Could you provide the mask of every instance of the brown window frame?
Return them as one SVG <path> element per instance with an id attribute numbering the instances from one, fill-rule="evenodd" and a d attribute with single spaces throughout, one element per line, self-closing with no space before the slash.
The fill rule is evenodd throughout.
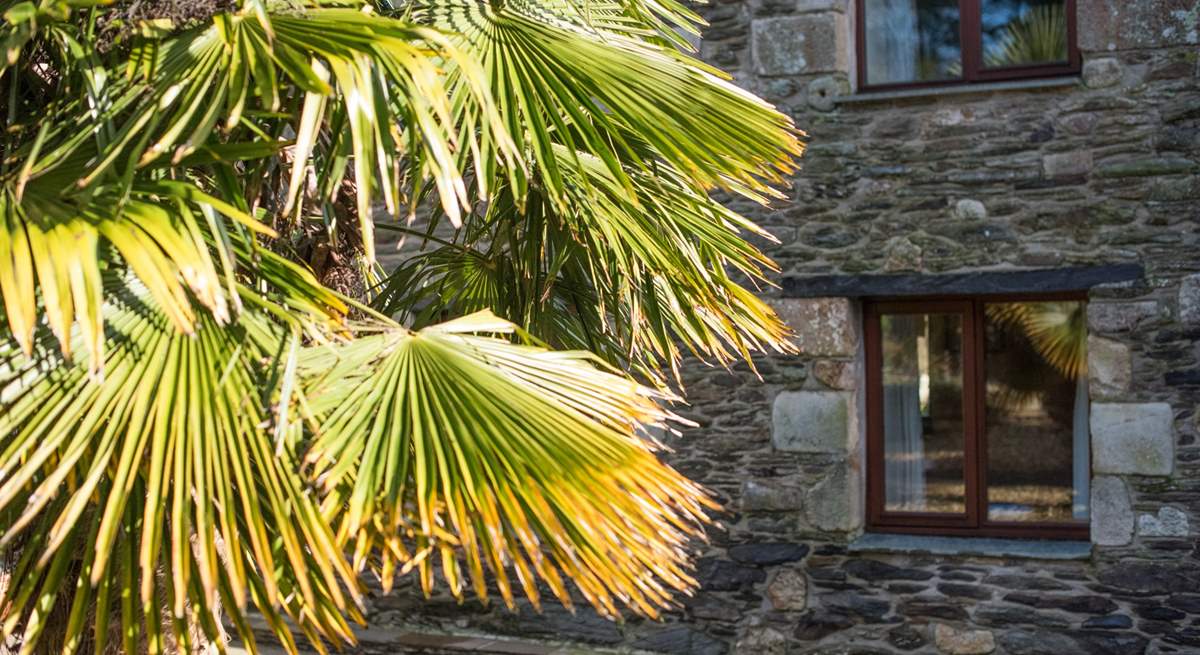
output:
<path id="1" fill-rule="evenodd" d="M 1081 67 L 1081 56 L 1077 44 L 1076 0 L 1065 0 L 1068 54 L 1067 63 L 1056 62 L 985 69 L 982 63 L 981 0 L 958 0 L 960 15 L 960 38 L 963 74 L 960 78 L 880 84 L 872 84 L 867 76 L 866 45 L 866 0 L 856 0 L 856 53 L 859 91 L 883 91 L 910 88 L 949 86 L 990 82 L 1078 75 Z"/>
<path id="2" fill-rule="evenodd" d="M 998 302 L 1087 301 L 1086 293 L 1060 293 L 1056 294 L 987 295 L 944 297 L 865 299 L 863 303 L 867 426 L 866 529 L 871 532 L 991 537 L 1088 540 L 1091 531 L 1087 522 L 1056 522 L 1036 523 L 988 520 L 987 515 L 987 449 L 985 388 L 986 380 L 984 349 L 984 304 Z M 882 350 L 879 319 L 883 313 L 960 313 L 963 318 L 963 386 L 965 514 L 956 516 L 935 513 L 885 512 L 883 451 Z"/>

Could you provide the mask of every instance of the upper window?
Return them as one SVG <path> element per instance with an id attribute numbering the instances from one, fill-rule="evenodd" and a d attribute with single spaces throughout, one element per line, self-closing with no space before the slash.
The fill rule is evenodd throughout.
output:
<path id="1" fill-rule="evenodd" d="M 873 89 L 902 86 L 988 81 L 1067 74 L 1077 72 L 1079 58 L 1075 43 L 1075 0 L 858 0 L 858 72 L 861 87 Z"/>
<path id="2" fill-rule="evenodd" d="M 982 299 L 874 302 L 865 305 L 868 379 L 868 515 L 870 528 L 894 531 L 964 533 L 994 536 L 1048 536 L 1086 538 L 1090 473 L 1085 306 L 1081 299 Z"/>

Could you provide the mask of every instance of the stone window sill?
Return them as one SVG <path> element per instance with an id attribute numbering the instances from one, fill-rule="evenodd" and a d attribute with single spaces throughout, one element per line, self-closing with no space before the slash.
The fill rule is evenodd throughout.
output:
<path id="1" fill-rule="evenodd" d="M 909 88 L 844 95 L 834 99 L 837 104 L 849 105 L 916 98 L 952 96 L 1003 91 L 1049 89 L 1076 86 L 1080 78 L 1076 76 L 1061 77 L 1023 80 L 1018 80 L 944 86 Z"/>
<path id="2" fill-rule="evenodd" d="M 866 533 L 850 544 L 847 550 L 857 553 L 886 553 L 921 554 L 1050 560 L 1086 560 L 1091 558 L 1092 543 L 1084 541 L 1043 540 L 932 536 L 876 533 Z"/>

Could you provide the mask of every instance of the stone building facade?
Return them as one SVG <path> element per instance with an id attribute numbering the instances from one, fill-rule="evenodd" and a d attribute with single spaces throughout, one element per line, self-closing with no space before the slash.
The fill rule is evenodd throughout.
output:
<path id="1" fill-rule="evenodd" d="M 741 206 L 780 240 L 761 244 L 783 268 L 770 300 L 797 333 L 798 356 L 762 358 L 756 374 L 744 366 L 729 371 L 692 364 L 687 370 L 688 417 L 699 425 L 674 442 L 670 463 L 717 492 L 729 511 L 700 553 L 701 590 L 663 623 L 631 620 L 621 625 L 551 606 L 542 615 L 399 595 L 377 600 L 373 622 L 453 633 L 481 632 L 595 648 L 700 655 L 814 653 L 1097 654 L 1200 653 L 1200 46 L 1200 3 L 1195 0 L 1078 0 L 1075 4 L 1080 68 L 1074 76 L 864 93 L 856 78 L 856 3 L 852 0 L 716 0 L 701 10 L 710 23 L 700 47 L 703 58 L 732 73 L 737 82 L 793 115 L 810 142 L 789 200 L 771 210 Z M 1091 437 L 1090 531 L 1086 542 L 966 540 L 927 535 L 884 539 L 867 529 L 865 370 L 862 297 L 877 295 L 937 295 L 990 287 L 1081 290 L 1086 296 Z M 559 652 L 511 641 L 502 652 Z M 458 648 L 435 638 L 427 647 Z"/>

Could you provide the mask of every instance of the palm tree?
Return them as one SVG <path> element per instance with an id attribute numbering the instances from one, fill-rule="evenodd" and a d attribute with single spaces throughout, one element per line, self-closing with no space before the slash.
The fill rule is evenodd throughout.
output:
<path id="1" fill-rule="evenodd" d="M 0 601 L 0 633 L 22 652 L 150 652 L 224 646 L 223 623 L 255 650 L 247 615 L 254 608 L 289 651 L 298 632 L 318 648 L 354 641 L 349 623 L 362 620 L 363 575 L 416 575 L 427 594 L 437 580 L 458 597 L 540 600 L 544 588 L 568 606 L 579 596 L 609 618 L 628 611 L 654 617 L 692 586 L 688 548 L 716 506 L 709 493 L 659 461 L 655 429 L 669 425 L 685 351 L 724 365 L 763 349 L 787 350 L 785 325 L 742 284 L 763 281 L 774 265 L 742 237 L 760 228 L 710 198 L 714 190 L 766 203 L 792 172 L 800 135 L 788 119 L 684 52 L 701 19 L 675 0 L 421 0 L 399 4 L 382 0 L 0 0 L 0 117 L 0 297 L 0 542 L 8 564 Z M 419 244 L 394 271 L 378 265 L 375 228 L 398 230 Z"/>

